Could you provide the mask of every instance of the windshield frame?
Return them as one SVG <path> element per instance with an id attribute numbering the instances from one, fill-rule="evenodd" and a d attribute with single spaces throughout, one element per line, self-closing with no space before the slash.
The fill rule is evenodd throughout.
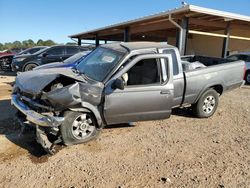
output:
<path id="1" fill-rule="evenodd" d="M 114 72 L 112 71 L 118 67 L 116 66 L 120 66 L 121 62 L 123 62 L 123 61 L 126 57 L 127 56 L 127 52 L 123 52 L 118 50 L 113 50 L 115 49 L 105 47 L 103 46 L 99 46 L 99 47 L 92 51 L 88 54 L 87 54 L 85 58 L 82 59 L 82 61 L 83 61 L 94 52 L 96 52 L 94 51 L 101 48 L 106 49 L 107 49 L 114 52 L 118 54 L 119 52 L 122 56 L 118 62 L 113 65 L 103 78 L 102 80 L 97 80 L 93 78 L 88 75 L 86 75 L 84 71 L 82 72 L 79 68 L 79 67 L 81 63 L 80 61 L 75 67 L 80 73 L 80 74 L 84 74 L 84 76 L 86 76 L 88 78 L 97 82 L 105 83 L 107 78 L 108 77 L 109 77 L 111 72 Z"/>

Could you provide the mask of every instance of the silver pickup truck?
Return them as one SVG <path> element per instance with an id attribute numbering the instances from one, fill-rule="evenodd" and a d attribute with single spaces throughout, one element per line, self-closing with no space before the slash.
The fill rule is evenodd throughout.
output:
<path id="1" fill-rule="evenodd" d="M 244 61 L 229 62 L 210 61 L 194 56 L 181 58 L 177 48 L 164 43 L 142 42 L 132 42 L 130 43 L 118 43 L 102 45 L 92 52 L 75 67 L 69 68 L 56 68 L 31 71 L 19 74 L 16 79 L 16 83 L 13 90 L 12 99 L 12 103 L 18 110 L 18 116 L 22 123 L 33 125 L 36 127 L 37 140 L 47 152 L 54 153 L 54 144 L 62 141 L 66 145 L 70 145 L 85 142 L 95 137 L 105 125 L 150 120 L 164 119 L 170 117 L 172 109 L 187 106 L 193 109 L 194 114 L 200 118 L 207 118 L 213 115 L 218 105 L 220 95 L 227 91 L 240 87 L 243 83 L 244 71 Z"/>

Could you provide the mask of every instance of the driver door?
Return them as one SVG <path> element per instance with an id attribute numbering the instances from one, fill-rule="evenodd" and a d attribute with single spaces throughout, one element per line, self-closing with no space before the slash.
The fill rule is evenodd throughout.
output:
<path id="1" fill-rule="evenodd" d="M 105 93 L 104 116 L 107 124 L 112 124 L 151 120 L 162 119 L 167 118 L 171 115 L 171 111 L 173 100 L 174 89 L 173 84 L 173 76 L 172 59 L 171 55 L 163 54 L 151 54 L 147 55 L 142 55 L 137 57 L 126 65 L 106 84 Z M 125 83 L 124 89 L 113 89 L 112 85 L 117 78 L 123 78 Z"/>

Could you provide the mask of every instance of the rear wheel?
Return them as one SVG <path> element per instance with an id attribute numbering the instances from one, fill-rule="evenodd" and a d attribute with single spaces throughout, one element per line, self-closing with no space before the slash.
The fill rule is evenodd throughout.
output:
<path id="1" fill-rule="evenodd" d="M 97 123 L 94 117 L 91 113 L 83 113 L 70 111 L 66 111 L 64 115 L 65 119 L 61 126 L 61 133 L 63 141 L 65 145 L 71 145 L 86 142 L 96 137 L 100 131 L 97 127 Z"/>
<path id="2" fill-rule="evenodd" d="M 37 65 L 32 63 L 33 64 L 27 64 L 24 69 L 25 73 L 26 71 L 30 71 L 33 70 L 36 66 L 37 68 Z"/>
<path id="3" fill-rule="evenodd" d="M 249 84 L 250 84 L 250 72 L 249 70 L 246 74 L 246 83 Z"/>
<path id="4" fill-rule="evenodd" d="M 217 92 L 213 89 L 208 89 L 210 90 L 205 91 L 197 102 L 193 107 L 193 111 L 196 116 L 200 118 L 207 118 L 212 116 L 215 112 L 217 108 L 219 100 L 219 96 Z"/>

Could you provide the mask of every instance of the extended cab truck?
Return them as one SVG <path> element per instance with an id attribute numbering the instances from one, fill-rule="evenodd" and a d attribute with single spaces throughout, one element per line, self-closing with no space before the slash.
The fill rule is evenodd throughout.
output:
<path id="1" fill-rule="evenodd" d="M 12 104 L 21 112 L 19 117 L 23 123 L 27 121 L 31 124 L 36 126 L 37 136 L 37 140 L 49 153 L 53 153 L 53 144 L 62 141 L 66 145 L 75 144 L 85 142 L 95 137 L 104 126 L 108 124 L 126 123 L 130 122 L 161 119 L 170 117 L 172 109 L 188 105 L 192 107 L 197 117 L 206 118 L 213 115 L 218 105 L 220 95 L 229 90 L 240 87 L 243 83 L 244 71 L 244 62 L 240 61 L 215 65 L 207 66 L 199 62 L 182 61 L 177 48 L 163 43 L 139 42 L 133 43 L 119 43 L 102 45 L 92 52 L 75 67 L 71 68 L 60 68 L 39 70 L 22 73 L 17 76 L 12 96 Z M 54 135 L 53 140 L 47 135 Z"/>

